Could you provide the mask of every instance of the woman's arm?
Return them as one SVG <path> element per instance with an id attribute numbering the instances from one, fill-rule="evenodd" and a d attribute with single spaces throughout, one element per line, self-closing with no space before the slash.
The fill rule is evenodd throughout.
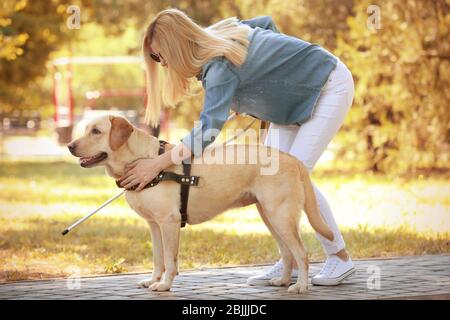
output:
<path id="1" fill-rule="evenodd" d="M 218 60 L 213 62 L 211 66 L 206 70 L 205 82 L 206 80 L 205 93 L 205 98 L 202 111 L 200 114 L 200 119 L 195 125 L 192 131 L 180 141 L 197 157 L 202 155 L 204 149 L 213 142 L 220 132 L 229 115 L 233 98 L 238 87 L 240 81 L 238 77 L 225 62 Z"/>
<path id="2" fill-rule="evenodd" d="M 167 169 L 174 164 L 180 164 L 182 160 L 188 158 L 193 154 L 196 156 L 201 156 L 205 148 L 214 141 L 216 136 L 218 135 L 227 119 L 231 108 L 232 99 L 239 84 L 239 80 L 226 64 L 220 60 L 214 62 L 210 67 L 205 74 L 206 84 L 205 100 L 202 111 L 200 115 L 200 120 L 189 134 L 185 136 L 177 146 L 161 155 L 153 159 L 140 159 L 127 166 L 125 175 L 120 179 L 122 188 L 129 189 L 138 184 L 136 191 L 140 191 L 163 170 Z"/>

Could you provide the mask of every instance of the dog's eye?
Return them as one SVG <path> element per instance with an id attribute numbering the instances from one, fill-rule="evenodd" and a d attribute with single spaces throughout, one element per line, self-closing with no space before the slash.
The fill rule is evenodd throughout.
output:
<path id="1" fill-rule="evenodd" d="M 99 129 L 95 128 L 94 127 L 91 131 L 92 134 L 100 134 L 101 132 Z"/>

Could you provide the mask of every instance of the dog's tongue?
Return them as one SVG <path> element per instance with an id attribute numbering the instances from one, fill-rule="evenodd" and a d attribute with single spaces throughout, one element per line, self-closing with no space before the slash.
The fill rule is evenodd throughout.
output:
<path id="1" fill-rule="evenodd" d="M 96 157 L 97 156 L 93 156 L 91 157 L 85 157 L 79 158 L 79 161 L 80 165 L 88 165 L 90 162 L 91 161 L 95 159 Z"/>
<path id="2" fill-rule="evenodd" d="M 101 161 L 107 158 L 107 154 L 104 152 L 100 153 L 100 154 L 89 157 L 83 157 L 79 158 L 79 160 L 80 166 L 84 167 L 88 167 Z"/>

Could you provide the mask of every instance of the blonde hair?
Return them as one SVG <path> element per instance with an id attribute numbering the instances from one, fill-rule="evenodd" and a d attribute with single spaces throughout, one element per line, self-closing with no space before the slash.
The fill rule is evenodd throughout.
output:
<path id="1" fill-rule="evenodd" d="M 202 28 L 194 22 L 182 11 L 175 9 L 167 9 L 157 14 L 146 30 L 143 43 L 143 52 L 146 69 L 147 101 L 145 122 L 154 126 L 158 124 L 163 106 L 175 106 L 190 90 L 191 79 L 201 72 L 203 65 L 214 57 L 223 56 L 236 66 L 243 64 L 246 59 L 249 42 L 248 37 L 248 26 L 240 25 L 235 17 L 225 19 L 207 28 Z M 154 54 L 160 54 L 167 63 L 167 68 L 164 68 L 150 57 L 152 43 L 156 43 L 160 49 Z"/>

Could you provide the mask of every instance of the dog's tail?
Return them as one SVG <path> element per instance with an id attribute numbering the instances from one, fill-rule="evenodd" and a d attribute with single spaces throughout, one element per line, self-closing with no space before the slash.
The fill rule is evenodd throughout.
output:
<path id="1" fill-rule="evenodd" d="M 299 161 L 298 165 L 304 187 L 305 193 L 305 211 L 309 222 L 314 230 L 327 239 L 333 242 L 334 238 L 333 233 L 329 227 L 325 222 L 320 214 L 312 184 L 309 174 L 307 170 L 303 164 Z"/>

